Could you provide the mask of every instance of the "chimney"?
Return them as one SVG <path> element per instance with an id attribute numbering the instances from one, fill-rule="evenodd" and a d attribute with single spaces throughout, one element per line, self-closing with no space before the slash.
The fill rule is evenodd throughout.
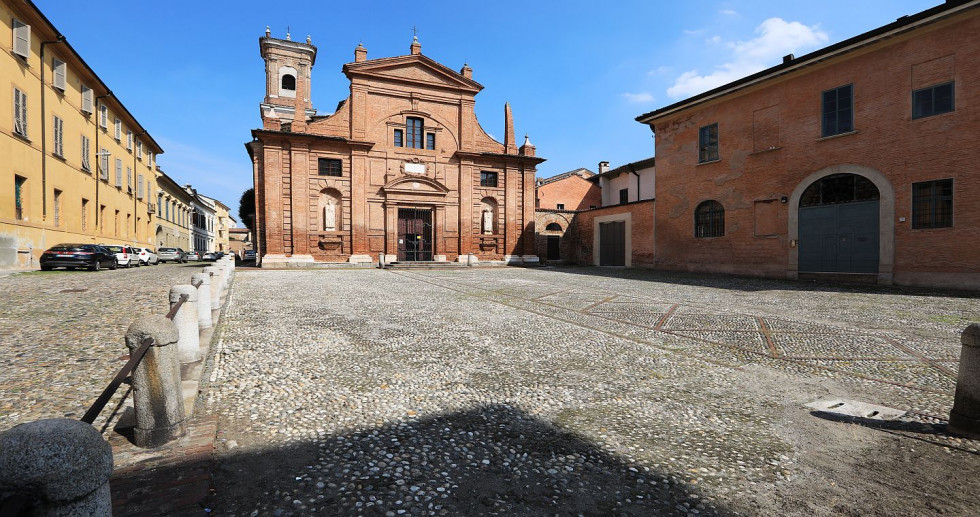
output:
<path id="1" fill-rule="evenodd" d="M 421 46 L 419 42 L 418 41 L 417 36 L 413 36 L 413 41 L 410 47 L 410 51 L 411 55 L 419 55 L 421 52 Z"/>
<path id="2" fill-rule="evenodd" d="M 472 79 L 472 68 L 469 67 L 468 64 L 464 63 L 464 65 L 460 71 L 460 74 L 464 76 L 464 77 L 468 79 Z"/>
<path id="3" fill-rule="evenodd" d="M 512 154 L 515 149 L 516 144 L 515 139 L 513 121 L 511 110 L 509 103 L 505 103 L 505 127 L 504 150 L 504 154 Z"/>
<path id="4" fill-rule="evenodd" d="M 360 42 L 354 51 L 355 58 L 355 62 L 362 62 L 367 60 L 367 51 L 365 47 Z"/>
<path id="5" fill-rule="evenodd" d="M 598 173 L 601 174 L 606 173 L 609 169 L 609 162 L 607 161 L 600 161 L 598 165 Z"/>
<path id="6" fill-rule="evenodd" d="M 783 64 L 789 63 L 795 59 L 795 55 L 793 54 L 788 54 L 783 57 Z"/>

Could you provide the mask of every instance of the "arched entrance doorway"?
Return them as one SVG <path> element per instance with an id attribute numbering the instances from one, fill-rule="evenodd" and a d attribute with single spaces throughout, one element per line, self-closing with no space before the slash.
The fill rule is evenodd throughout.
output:
<path id="1" fill-rule="evenodd" d="M 560 260 L 560 235 L 547 235 L 547 247 L 546 256 L 547 260 Z M 558 233 L 563 231 L 561 227 L 558 223 L 551 222 L 546 227 L 546 231 Z"/>
<path id="2" fill-rule="evenodd" d="M 864 176 L 848 173 L 839 173 L 825 176 L 807 186 L 799 200 L 799 272 L 879 274 L 880 228 L 880 205 L 881 195 L 874 182 Z"/>

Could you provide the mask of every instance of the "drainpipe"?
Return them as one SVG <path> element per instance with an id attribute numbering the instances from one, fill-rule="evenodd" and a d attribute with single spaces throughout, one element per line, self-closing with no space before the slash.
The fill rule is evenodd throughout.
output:
<path id="1" fill-rule="evenodd" d="M 46 165 L 47 161 L 46 150 L 46 141 L 47 137 L 46 130 L 45 93 L 45 65 L 44 54 L 45 46 L 51 44 L 57 44 L 65 41 L 65 37 L 58 33 L 56 40 L 40 42 L 40 59 L 41 63 L 40 70 L 41 96 L 41 111 L 42 115 L 41 122 L 41 137 L 42 165 L 41 169 L 42 175 L 42 221 L 46 220 L 47 195 L 46 180 Z"/>
<path id="2" fill-rule="evenodd" d="M 637 180 L 637 201 L 640 201 L 642 199 L 640 193 L 640 176 L 635 170 L 632 163 L 628 163 L 627 166 L 631 173 L 636 176 Z"/>
<path id="3" fill-rule="evenodd" d="M 102 174 L 101 167 L 101 160 L 102 154 L 99 145 L 99 120 L 101 116 L 101 112 L 99 100 L 113 96 L 111 89 L 106 94 L 96 97 L 94 107 L 96 111 L 95 115 L 96 119 L 95 124 L 96 128 L 95 143 L 97 161 L 96 168 L 96 179 L 95 206 L 96 214 L 95 218 L 97 230 L 101 230 L 101 226 L 99 196 L 99 185 L 101 181 Z M 104 172 L 108 175 L 108 171 Z M 107 169 L 109 164 L 107 162 Z"/>
<path id="4" fill-rule="evenodd" d="M 137 160 L 136 153 L 132 151 L 133 161 L 132 176 L 131 180 L 133 185 L 133 190 L 132 194 L 134 202 L 134 213 L 133 217 L 134 233 L 134 242 L 138 242 L 138 203 Z M 138 135 L 134 135 L 133 143 L 134 147 L 138 138 L 147 134 L 148 132 L 144 131 Z M 145 192 L 148 196 L 148 185 L 145 185 Z"/>

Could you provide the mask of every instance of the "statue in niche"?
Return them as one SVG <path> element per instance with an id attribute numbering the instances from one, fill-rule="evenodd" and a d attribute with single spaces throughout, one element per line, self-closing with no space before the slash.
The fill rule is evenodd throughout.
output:
<path id="1" fill-rule="evenodd" d="M 483 233 L 488 235 L 493 233 L 493 214 L 491 208 L 484 208 L 482 215 L 482 229 Z"/>
<path id="2" fill-rule="evenodd" d="M 324 206 L 323 211 L 323 229 L 326 231 L 336 231 L 336 211 L 334 203 L 330 202 Z"/>

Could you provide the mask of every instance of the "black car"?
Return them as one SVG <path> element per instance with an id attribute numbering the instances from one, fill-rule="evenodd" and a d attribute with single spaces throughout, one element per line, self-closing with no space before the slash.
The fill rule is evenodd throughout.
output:
<path id="1" fill-rule="evenodd" d="M 42 271 L 47 271 L 57 267 L 64 267 L 68 269 L 77 268 L 87 268 L 93 271 L 97 271 L 104 267 L 111 269 L 116 269 L 117 265 L 115 254 L 100 246 L 92 244 L 83 244 L 67 243 L 54 246 L 44 252 L 40 259 L 40 267 Z"/>

